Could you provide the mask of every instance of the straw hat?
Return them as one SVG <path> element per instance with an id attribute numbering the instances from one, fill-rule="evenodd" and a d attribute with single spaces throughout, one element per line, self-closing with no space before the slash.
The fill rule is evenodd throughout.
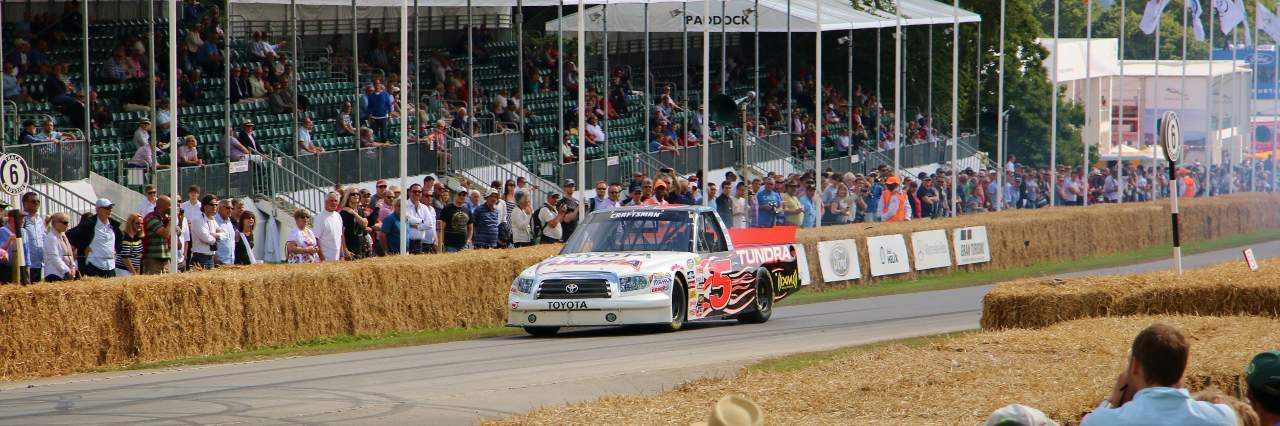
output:
<path id="1" fill-rule="evenodd" d="M 760 426 L 764 424 L 764 413 L 756 403 L 742 395 L 725 395 L 715 405 L 712 412 L 707 421 L 693 423 L 692 426 Z"/>

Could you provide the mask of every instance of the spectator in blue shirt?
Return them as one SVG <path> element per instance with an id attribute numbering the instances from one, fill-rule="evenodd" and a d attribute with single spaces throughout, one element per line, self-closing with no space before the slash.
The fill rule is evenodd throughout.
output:
<path id="1" fill-rule="evenodd" d="M 1237 424 L 1237 415 L 1229 406 L 1194 400 L 1186 389 L 1181 385 L 1189 356 L 1190 342 L 1181 330 L 1169 325 L 1158 323 L 1152 325 L 1140 332 L 1133 342 L 1127 366 L 1118 377 L 1112 395 L 1082 419 L 1081 426 L 1106 425 L 1199 425 L 1232 426 Z"/>
<path id="2" fill-rule="evenodd" d="M 472 242 L 474 248 L 496 248 L 498 245 L 498 230 L 500 222 L 500 216 L 496 207 L 499 195 L 496 190 L 489 188 L 486 193 L 484 202 L 475 208 L 473 215 L 474 231 Z"/>
<path id="3" fill-rule="evenodd" d="M 387 142 L 389 139 L 388 131 L 389 117 L 392 112 L 394 100 L 392 96 L 386 91 L 383 83 L 377 82 L 373 93 L 367 94 L 366 95 L 368 105 L 367 110 L 370 122 L 370 128 L 375 132 L 375 140 L 379 142 Z"/>
<path id="4" fill-rule="evenodd" d="M 756 227 L 772 227 L 776 221 L 776 210 L 782 201 L 780 195 L 774 191 L 774 183 L 772 179 L 765 179 L 763 188 L 756 196 L 758 207 L 758 215 L 756 223 Z"/>
<path id="5" fill-rule="evenodd" d="M 394 202 L 393 212 L 382 219 L 380 231 L 383 237 L 379 238 L 379 242 L 382 246 L 383 252 L 390 254 L 398 254 L 400 247 L 400 226 L 401 202 Z"/>

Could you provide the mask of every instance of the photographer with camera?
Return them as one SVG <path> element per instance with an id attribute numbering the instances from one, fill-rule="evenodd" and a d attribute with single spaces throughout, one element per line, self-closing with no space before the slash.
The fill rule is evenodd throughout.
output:
<path id="1" fill-rule="evenodd" d="M 777 221 L 780 211 L 780 206 L 782 202 L 781 196 L 776 192 L 774 192 L 775 183 L 772 179 L 766 178 L 763 182 L 763 187 L 756 196 L 758 211 L 757 219 L 755 227 L 773 227 Z"/>

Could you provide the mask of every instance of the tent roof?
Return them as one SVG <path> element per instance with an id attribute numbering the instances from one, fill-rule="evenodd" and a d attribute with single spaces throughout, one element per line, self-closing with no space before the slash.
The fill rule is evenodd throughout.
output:
<path id="1" fill-rule="evenodd" d="M 831 31 L 893 27 L 898 23 L 893 15 L 884 11 L 868 12 L 853 9 L 848 0 L 759 0 L 760 13 L 752 12 L 757 0 L 729 0 L 725 2 L 725 32 L 754 32 L 758 22 L 760 32 L 787 32 L 788 4 L 790 8 L 790 29 L 794 32 L 812 32 L 815 28 L 817 2 L 822 1 L 822 31 Z M 690 1 L 686 3 L 653 3 L 649 8 L 649 31 L 661 33 L 680 32 L 686 29 L 682 12 L 686 5 L 690 21 L 687 30 L 691 32 L 701 32 L 703 1 Z M 921 25 L 953 23 L 952 7 L 932 0 L 901 0 L 904 25 Z M 609 32 L 644 32 L 643 6 L 636 4 L 620 4 L 610 0 L 607 15 Z M 604 15 L 598 6 L 587 10 L 587 31 L 603 31 Z M 712 13 L 711 32 L 721 31 L 719 18 L 720 6 L 716 0 L 710 0 Z M 563 17 L 563 30 L 569 32 L 577 32 L 577 13 Z M 962 9 L 959 18 L 962 23 L 981 21 L 980 15 Z M 556 30 L 559 20 L 551 20 L 546 25 L 547 31 Z"/>
<path id="2" fill-rule="evenodd" d="M 824 18 L 823 31 L 869 28 L 881 28 L 895 25 L 894 14 L 882 11 L 868 12 L 853 10 L 848 1 L 824 0 L 823 5 Z M 952 22 L 952 6 L 933 0 L 899 0 L 903 18 L 903 25 L 945 24 Z M 791 8 L 794 15 L 800 15 L 800 22 L 793 16 L 792 29 L 803 31 L 813 27 L 815 0 L 791 0 Z M 585 4 L 596 5 L 645 4 L 659 4 L 684 3 L 678 0 L 583 0 Z M 419 5 L 425 7 L 464 7 L 468 5 L 467 0 L 419 0 Z M 311 6 L 351 6 L 351 0 L 295 0 L 298 5 Z M 471 7 L 509 7 L 517 5 L 517 0 L 471 0 Z M 359 0 L 358 5 L 362 7 L 401 7 L 401 0 Z M 786 0 L 765 0 L 760 2 L 762 9 L 766 7 L 783 12 L 782 22 L 785 27 Z M 236 4 L 290 4 L 291 0 L 228 0 Z M 975 13 L 960 8 L 959 19 L 961 23 L 979 22 L 982 18 Z M 553 6 L 561 4 L 561 0 L 523 0 L 523 6 Z M 701 10 L 701 2 L 690 1 L 689 10 Z M 564 0 L 565 5 L 574 5 L 576 0 Z M 754 3 L 754 1 L 734 1 L 729 3 Z M 798 24 L 808 23 L 808 27 L 797 27 Z M 611 23 L 615 21 L 614 16 L 610 13 Z M 576 17 L 570 19 L 566 20 L 576 22 Z"/>

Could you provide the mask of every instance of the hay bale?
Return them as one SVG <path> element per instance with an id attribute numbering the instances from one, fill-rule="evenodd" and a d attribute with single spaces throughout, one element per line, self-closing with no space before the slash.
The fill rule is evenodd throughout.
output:
<path id="1" fill-rule="evenodd" d="M 1280 317 L 1280 260 L 1260 261 L 1260 272 L 1251 272 L 1242 261 L 1224 263 L 1213 267 L 1187 270 L 1181 278 L 1167 271 L 1127 275 L 1073 278 L 1061 280 L 1028 279 L 999 284 L 984 296 L 981 324 L 984 329 L 1035 328 L 1081 318 L 1112 316 L 1169 314 L 1217 316 L 1244 315 Z"/>
<path id="2" fill-rule="evenodd" d="M 44 284 L 26 287 L 0 286 L 0 380 L 11 380 L 278 345 L 335 336 L 498 325 L 505 321 L 505 299 L 510 282 L 521 270 L 557 252 L 560 246 L 542 246 L 504 251 L 473 251 L 464 253 L 371 259 L 345 263 L 307 266 L 265 265 L 162 276 L 141 276 Z"/>
<path id="3" fill-rule="evenodd" d="M 981 424 L 993 410 L 1013 402 L 1035 407 L 1065 425 L 1078 424 L 1083 415 L 1109 394 L 1117 374 L 1123 369 L 1132 339 L 1143 328 L 1157 321 L 1175 324 L 1191 336 L 1192 346 L 1186 381 L 1194 391 L 1212 384 L 1232 396 L 1239 392 L 1238 376 L 1253 355 L 1280 341 L 1280 320 L 1254 317 L 1131 317 L 1078 320 L 1036 330 L 983 331 L 916 348 L 898 345 L 837 355 L 833 360 L 802 369 L 782 372 L 740 372 L 735 377 L 697 380 L 652 396 L 613 396 L 565 406 L 538 409 L 526 415 L 490 421 L 489 425 L 613 424 L 682 425 L 705 419 L 716 400 L 727 393 L 742 393 L 762 405 L 768 424 L 787 425 L 838 424 L 913 424 L 932 425 Z"/>
<path id="4" fill-rule="evenodd" d="M 855 224 L 799 230 L 797 241 L 805 245 L 815 283 L 822 283 L 817 246 L 818 241 L 858 239 L 860 246 L 859 254 L 863 272 L 869 270 L 870 260 L 862 241 L 867 237 L 904 233 L 910 250 L 910 233 L 936 229 L 950 230 L 970 226 L 986 226 L 992 257 L 991 263 L 910 272 L 906 274 L 813 286 L 816 291 L 873 283 L 882 280 L 942 275 L 958 270 L 1000 270 L 1027 266 L 1046 261 L 1063 261 L 1110 254 L 1170 243 L 1168 203 L 1095 204 L 1089 207 L 1028 210 L 1011 210 L 943 219 L 893 223 Z M 1227 196 L 1181 200 L 1182 239 L 1186 242 L 1208 240 L 1280 227 L 1280 209 L 1273 208 L 1280 200 L 1278 194 L 1236 194 Z"/>

